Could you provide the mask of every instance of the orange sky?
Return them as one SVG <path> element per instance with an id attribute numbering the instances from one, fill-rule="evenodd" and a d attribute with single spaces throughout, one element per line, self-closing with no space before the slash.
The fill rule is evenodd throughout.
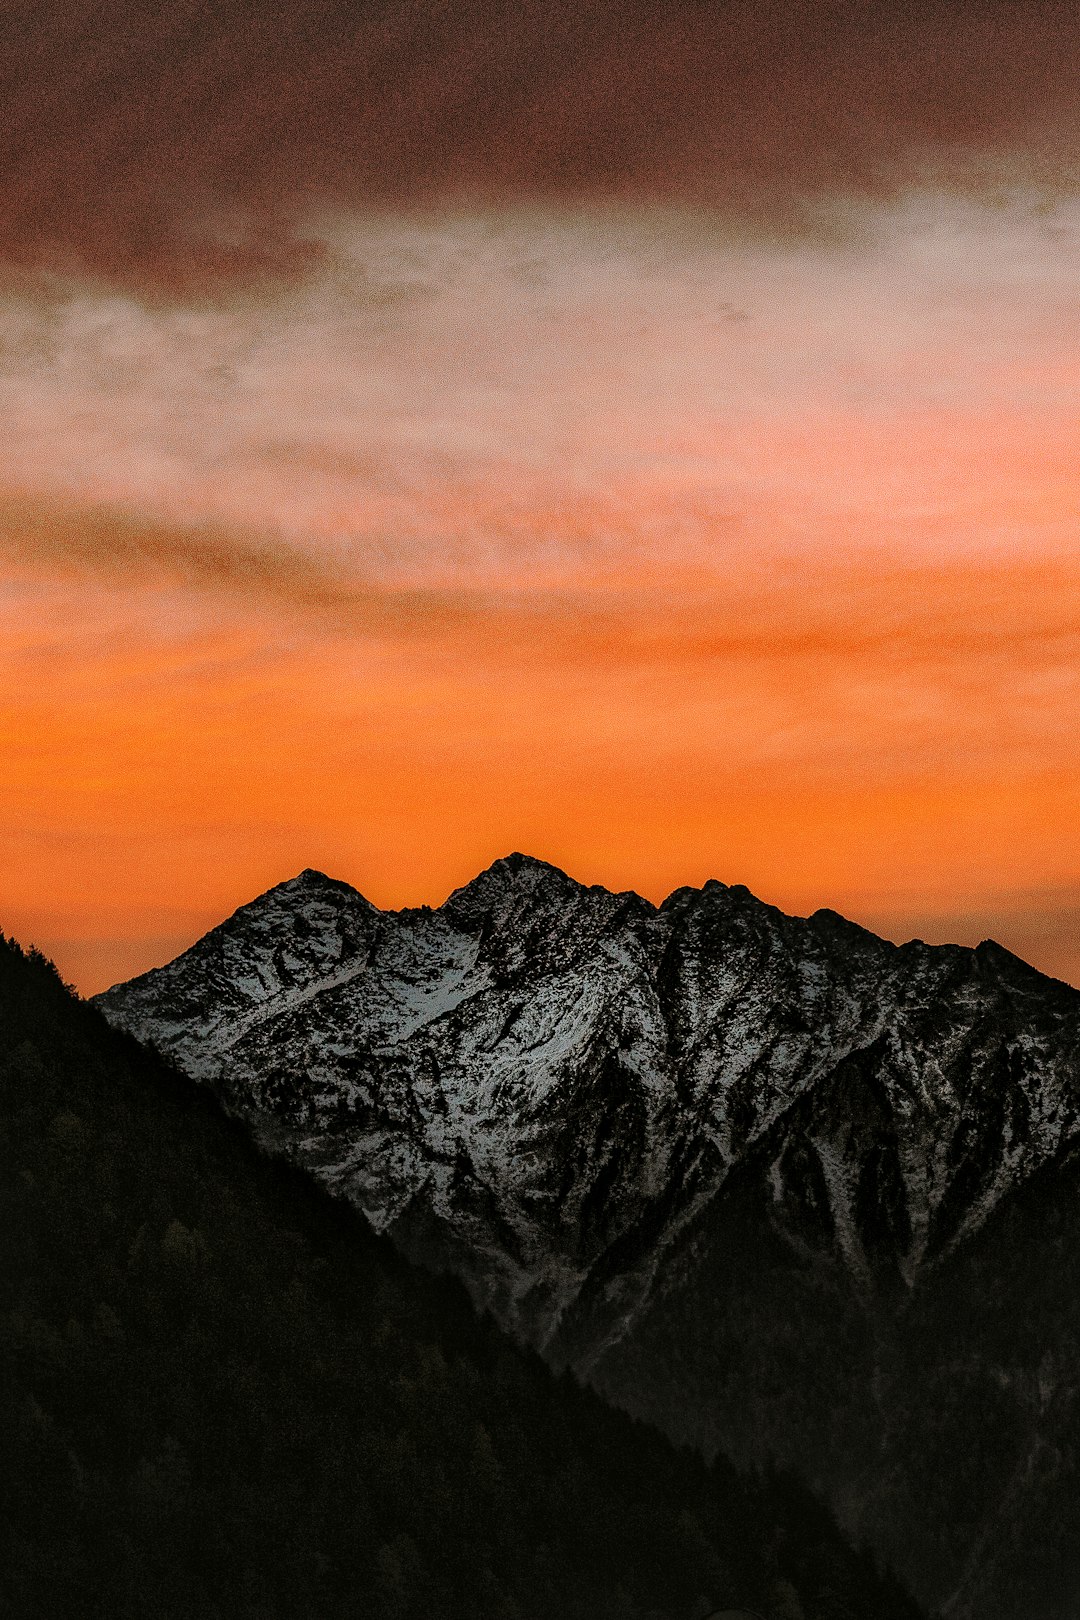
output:
<path id="1" fill-rule="evenodd" d="M 634 592 L 494 597 L 389 611 L 385 630 L 369 602 L 357 633 L 340 609 L 301 612 L 257 599 L 241 614 L 231 596 L 166 580 L 100 584 L 79 573 L 44 581 L 27 574 L 9 602 L 3 645 L 12 679 L 3 717 L 5 829 L 0 851 L 10 930 L 43 943 L 88 991 L 173 952 L 236 904 L 307 863 L 350 878 L 380 905 L 437 901 L 499 852 L 523 845 L 589 880 L 635 887 L 657 899 L 680 883 L 719 874 L 796 911 L 827 903 L 891 931 L 972 937 L 992 931 L 1049 969 L 1078 976 L 1074 940 L 1078 779 L 1075 752 L 1080 565 L 1032 561 L 903 569 L 847 562 L 807 579 L 793 566 L 784 578 L 640 583 Z"/>
<path id="2" fill-rule="evenodd" d="M 541 103 L 522 102 L 497 63 L 535 50 L 542 13 L 520 6 L 494 36 L 467 6 L 445 12 L 462 76 L 437 91 L 440 44 L 386 36 L 387 86 L 416 71 L 409 123 L 394 92 L 326 111 L 347 81 L 345 47 L 299 72 L 280 38 L 259 68 L 292 110 L 274 121 L 274 95 L 245 103 L 242 20 L 196 50 L 177 11 L 150 64 L 176 91 L 150 99 L 132 59 L 129 95 L 117 103 L 65 0 L 49 0 L 35 72 L 0 142 L 18 180 L 0 214 L 0 928 L 46 948 L 87 993 L 168 957 L 245 899 L 310 864 L 350 880 L 380 905 L 432 902 L 513 847 L 556 861 L 576 876 L 652 896 L 716 875 L 797 912 L 828 904 L 895 937 L 998 938 L 1045 969 L 1080 983 L 1078 788 L 1080 209 L 1067 181 L 1076 82 L 1052 7 L 1019 37 L 981 0 L 951 45 L 932 17 L 887 41 L 859 5 L 834 32 L 771 33 L 782 81 L 749 67 L 723 92 L 720 63 L 757 62 L 755 8 L 731 7 L 725 41 L 701 44 L 702 8 L 683 7 L 639 83 L 592 3 L 567 22 Z M 204 140 L 196 114 L 212 77 L 217 134 Z M 385 171 L 352 160 L 368 146 L 386 154 Z M 138 54 L 120 0 L 106 10 Z M 656 13 L 630 7 L 643 40 Z M 857 98 L 830 111 L 829 84 Z"/>

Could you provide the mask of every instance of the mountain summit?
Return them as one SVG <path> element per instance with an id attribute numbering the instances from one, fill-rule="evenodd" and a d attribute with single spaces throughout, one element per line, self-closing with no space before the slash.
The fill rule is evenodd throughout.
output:
<path id="1" fill-rule="evenodd" d="M 791 918 L 736 885 L 679 889 L 658 907 L 636 895 L 580 885 L 551 865 L 511 854 L 433 908 L 381 912 L 348 886 L 308 871 L 250 903 L 175 961 L 99 997 L 105 1015 L 213 1087 L 259 1136 L 354 1202 L 410 1255 L 462 1276 L 478 1304 L 557 1365 L 570 1364 L 622 1404 L 709 1451 L 721 1445 L 748 1463 L 780 1458 L 830 1494 L 852 1528 L 876 1541 L 930 1599 L 965 1615 L 974 1579 L 956 1545 L 912 1555 L 912 1516 L 939 1510 L 932 1490 L 907 1503 L 902 1452 L 927 1366 L 904 1370 L 921 1318 L 1034 1184 L 1062 1174 L 1080 1134 L 1080 993 L 1041 975 L 999 947 L 893 945 L 827 911 Z M 961 1508 L 986 1532 L 996 1510 L 982 1483 Z"/>
<path id="2" fill-rule="evenodd" d="M 281 1139 L 322 1178 L 350 1196 L 379 1230 L 424 1213 L 452 1249 L 462 1228 L 466 1273 L 484 1250 L 473 1290 L 542 1346 L 568 1333 L 599 1266 L 650 1214 L 649 1270 L 694 1213 L 717 1196 L 735 1169 L 797 1109 L 800 1135 L 784 1142 L 768 1169 L 776 1212 L 812 1218 L 846 1266 L 869 1287 L 895 1272 L 905 1284 L 983 1224 L 1000 1200 L 1055 1156 L 1080 1130 L 1080 994 L 1042 976 L 999 947 L 894 946 L 827 910 L 796 919 L 760 902 L 742 885 L 679 889 L 658 908 L 635 894 L 583 886 L 547 863 L 512 853 L 454 892 L 440 908 L 380 912 L 351 887 L 309 869 L 245 906 L 176 960 L 98 998 L 106 1015 L 225 1093 L 231 1106 Z M 645 1273 L 621 1281 L 606 1333 L 627 1331 L 651 1285 Z"/>

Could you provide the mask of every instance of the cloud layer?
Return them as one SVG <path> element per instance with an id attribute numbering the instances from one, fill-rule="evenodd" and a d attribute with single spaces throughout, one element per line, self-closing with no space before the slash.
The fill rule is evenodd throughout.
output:
<path id="1" fill-rule="evenodd" d="M 720 0 L 587 0 L 562 6 L 545 0 L 294 0 L 229 0 L 208 7 L 185 0 L 107 0 L 90 8 L 70 0 L 22 0 L 5 8 L 0 31 L 4 117 L 0 140 L 0 253 L 10 266 L 77 266 L 145 292 L 187 297 L 222 284 L 273 275 L 301 277 L 319 255 L 304 226 L 312 208 L 455 204 L 476 205 L 678 202 L 771 235 L 841 229 L 838 202 L 890 199 L 927 184 L 991 197 L 1018 185 L 1048 198 L 1074 186 L 1080 134 L 1080 18 L 1058 0 L 912 0 L 893 6 L 874 0 Z"/>
<path id="2" fill-rule="evenodd" d="M 303 289 L 194 309 L 156 307 L 73 280 L 0 299 L 0 401 L 9 427 L 0 443 L 0 487 L 10 503 L 125 514 L 111 543 L 99 519 L 75 524 L 69 544 L 113 567 L 150 559 L 172 533 L 187 576 L 295 593 L 298 605 L 356 597 L 363 582 L 401 590 L 633 588 L 635 579 L 763 569 L 783 555 L 824 558 L 859 551 L 912 558 L 1071 550 L 1077 520 L 1075 391 L 1080 379 L 1080 309 L 1074 293 L 1080 210 L 1062 205 L 1047 215 L 1022 205 L 991 211 L 930 196 L 867 218 L 857 243 L 746 246 L 705 232 L 686 211 L 343 217 L 322 222 L 324 265 Z M 56 551 L 56 529 L 28 517 L 18 541 L 22 553 Z"/>
<path id="3" fill-rule="evenodd" d="M 9 927 L 58 945 L 94 989 L 308 863 L 346 875 L 384 904 L 435 900 L 506 848 L 527 847 L 591 879 L 652 894 L 717 875 L 799 910 L 826 903 L 888 926 L 979 928 L 988 917 L 1047 966 L 1068 973 L 1078 871 L 1080 582 L 1078 567 L 1080 18 L 1065 5 L 790 3 L 389 4 L 41 0 L 5 7 L 0 30 L 5 115 L 0 131 L 0 876 Z"/>

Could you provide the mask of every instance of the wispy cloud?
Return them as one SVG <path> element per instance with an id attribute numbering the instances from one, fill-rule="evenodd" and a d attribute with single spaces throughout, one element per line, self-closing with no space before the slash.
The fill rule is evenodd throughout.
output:
<path id="1" fill-rule="evenodd" d="M 116 510 L 11 500 L 0 504 L 0 551 L 9 566 L 49 577 L 85 574 L 104 585 L 159 585 L 207 591 L 226 600 L 234 613 L 269 608 L 292 615 L 305 615 L 352 630 L 403 631 L 437 615 L 444 625 L 467 610 L 467 600 L 460 592 L 411 590 L 365 579 L 354 567 L 338 565 L 330 557 L 274 537 L 254 537 L 209 524 L 175 525 Z"/>
<path id="2" fill-rule="evenodd" d="M 1059 5 L 665 4 L 374 5 L 42 0 L 3 11 L 0 60 L 12 62 L 0 132 L 0 651 L 1 889 L 21 919 L 51 915 L 56 939 L 172 936 L 311 861 L 352 877 L 384 903 L 438 898 L 494 854 L 524 844 L 593 878 L 654 893 L 711 875 L 741 880 L 781 903 L 895 914 L 911 891 L 960 920 L 1007 882 L 1051 895 L 1075 882 L 1080 625 L 1077 465 L 1080 20 Z"/>
<path id="3" fill-rule="evenodd" d="M 1022 208 L 988 212 L 929 198 L 877 221 L 867 241 L 844 248 L 741 248 L 692 232 L 681 215 L 324 218 L 325 267 L 301 293 L 190 310 L 154 308 L 71 281 L 0 300 L 1 487 L 15 501 L 135 514 L 124 522 L 188 533 L 191 577 L 236 548 L 238 571 L 293 578 L 298 598 L 338 586 L 426 590 L 555 589 L 671 572 L 760 569 L 786 554 L 809 558 L 861 551 L 909 558 L 1031 550 L 1068 552 L 1078 516 L 1074 399 L 1080 321 L 1072 289 L 1079 220 L 1063 207 L 1049 221 Z M 520 280 L 521 263 L 544 268 Z"/>

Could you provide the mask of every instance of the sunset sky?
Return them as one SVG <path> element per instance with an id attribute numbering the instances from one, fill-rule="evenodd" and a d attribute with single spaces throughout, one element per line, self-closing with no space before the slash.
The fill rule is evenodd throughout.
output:
<path id="1" fill-rule="evenodd" d="M 588 880 L 651 896 L 717 876 L 797 913 L 828 905 L 895 938 L 996 939 L 1080 985 L 1080 17 L 1066 4 L 513 3 L 38 0 L 6 6 L 0 26 L 0 737 L 0 928 L 45 949 L 87 994 L 173 955 L 237 905 L 308 865 L 349 880 L 380 906 L 437 902 L 497 856 L 521 848 Z"/>

